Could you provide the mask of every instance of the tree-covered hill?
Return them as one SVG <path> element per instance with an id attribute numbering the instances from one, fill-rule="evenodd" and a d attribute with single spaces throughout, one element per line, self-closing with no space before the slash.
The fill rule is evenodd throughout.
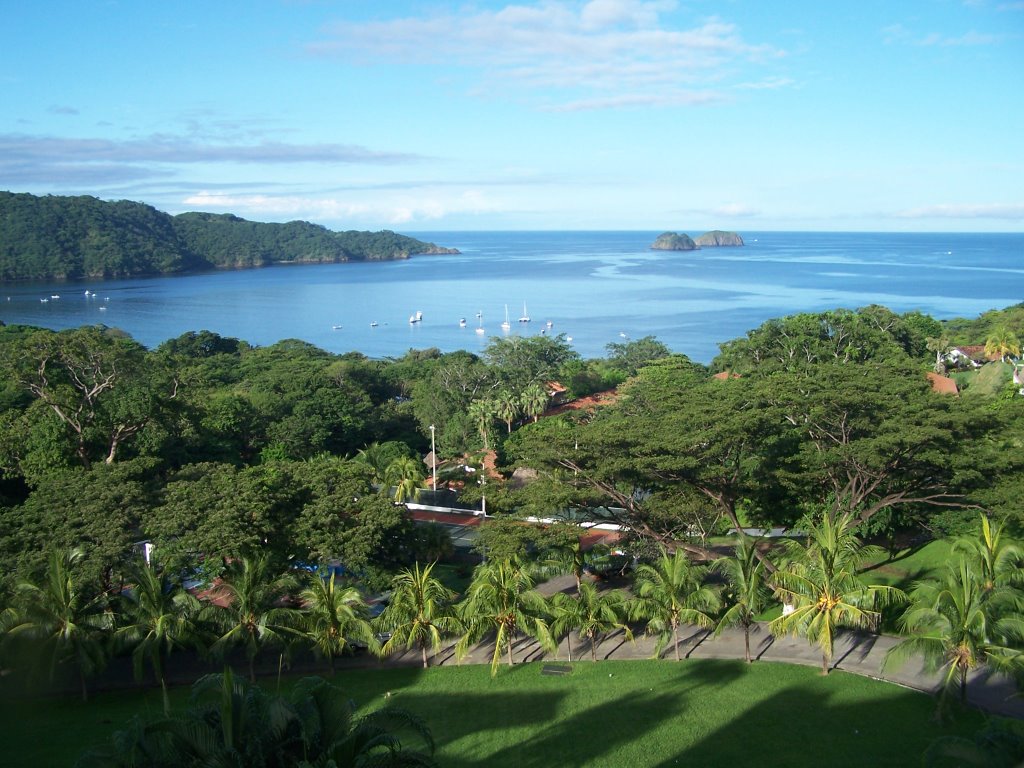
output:
<path id="1" fill-rule="evenodd" d="M 0 192 L 0 281 L 35 279 L 115 278 L 229 267 L 253 267 L 279 262 L 333 262 L 398 259 L 421 253 L 445 253 L 449 250 L 392 232 L 334 232 L 319 225 L 297 221 L 284 224 L 251 222 L 232 215 L 189 213 L 172 216 L 147 205 L 129 201 L 106 202 L 90 196 L 62 197 Z"/>

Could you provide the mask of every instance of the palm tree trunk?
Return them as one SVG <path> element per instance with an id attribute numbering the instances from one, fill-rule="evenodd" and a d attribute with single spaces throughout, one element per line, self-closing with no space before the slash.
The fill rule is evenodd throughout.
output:
<path id="1" fill-rule="evenodd" d="M 829 658 L 827 654 L 823 652 L 822 657 L 822 675 L 829 675 Z"/>
<path id="2" fill-rule="evenodd" d="M 674 643 L 675 661 L 681 661 L 679 649 L 678 626 L 673 624 L 673 635 Z"/>
<path id="3" fill-rule="evenodd" d="M 566 634 L 566 639 L 568 651 L 568 659 L 570 663 L 573 661 L 572 656 L 571 633 L 571 631 Z"/>
<path id="4" fill-rule="evenodd" d="M 596 649 L 597 644 L 596 641 L 596 636 L 590 634 L 589 638 L 590 639 L 592 660 L 595 664 L 597 660 Z"/>
<path id="5" fill-rule="evenodd" d="M 428 667 L 427 645 L 421 643 L 421 651 L 423 668 L 427 669 Z"/>
<path id="6" fill-rule="evenodd" d="M 510 667 L 514 666 L 513 653 L 512 645 L 514 636 L 510 634 L 508 638 L 507 652 L 508 658 L 508 663 Z"/>
<path id="7" fill-rule="evenodd" d="M 962 665 L 959 671 L 960 675 L 960 694 L 961 704 L 966 704 L 967 700 L 967 667 Z"/>
<path id="8" fill-rule="evenodd" d="M 749 625 L 744 625 L 745 643 L 745 659 L 748 664 L 752 663 L 752 659 L 750 651 L 750 629 Z"/>

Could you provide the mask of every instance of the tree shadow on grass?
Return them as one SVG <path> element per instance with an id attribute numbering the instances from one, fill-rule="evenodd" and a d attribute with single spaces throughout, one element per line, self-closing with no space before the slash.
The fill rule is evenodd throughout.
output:
<path id="1" fill-rule="evenodd" d="M 756 765 L 760 768 L 785 768 L 826 765 L 830 768 L 852 768 L 918 765 L 929 744 L 946 732 L 943 726 L 933 720 L 934 704 L 931 698 L 914 692 L 891 689 L 858 698 L 838 690 L 844 685 L 838 674 L 791 686 L 730 720 L 692 745 L 656 764 L 658 768 L 677 766 L 727 766 Z M 967 718 L 955 728 L 969 732 L 974 725 L 974 718 Z"/>

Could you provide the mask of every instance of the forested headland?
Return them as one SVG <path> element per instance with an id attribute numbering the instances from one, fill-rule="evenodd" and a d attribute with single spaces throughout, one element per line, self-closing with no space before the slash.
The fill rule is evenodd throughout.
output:
<path id="1" fill-rule="evenodd" d="M 227 268 L 257 267 L 282 262 L 336 262 L 402 259 L 415 254 L 450 253 L 449 249 L 392 232 L 332 231 L 320 225 L 299 221 L 282 224 L 252 222 L 230 214 L 186 213 L 173 216 L 141 203 L 128 201 L 106 202 L 90 196 L 38 196 L 0 191 L 0 281 L 93 278 L 121 278 Z"/>

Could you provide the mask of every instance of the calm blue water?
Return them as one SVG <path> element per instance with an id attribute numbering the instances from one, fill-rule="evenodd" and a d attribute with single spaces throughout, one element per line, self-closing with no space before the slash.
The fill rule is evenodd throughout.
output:
<path id="1" fill-rule="evenodd" d="M 413 348 L 480 351 L 490 335 L 500 335 L 507 304 L 513 334 L 537 334 L 550 319 L 553 333 L 566 333 L 583 357 L 604 356 L 606 344 L 649 335 L 696 360 L 707 362 L 717 354 L 719 343 L 740 336 L 770 318 L 798 312 L 880 303 L 900 312 L 918 309 L 939 318 L 971 316 L 1024 301 L 1024 234 L 742 233 L 747 246 L 684 252 L 656 252 L 648 249 L 658 232 L 428 232 L 415 236 L 462 251 L 458 256 L 418 256 L 403 262 L 287 266 L 176 277 L 111 281 L 15 284 L 0 285 L 0 321 L 61 329 L 94 322 L 119 327 L 150 348 L 187 331 L 206 329 L 263 346 L 285 338 L 300 338 L 332 352 L 360 351 L 372 357 L 398 356 Z M 518 324 L 525 301 L 531 324 Z M 424 321 L 410 326 L 407 318 L 418 310 Z M 475 334 L 478 310 L 487 334 Z"/>

